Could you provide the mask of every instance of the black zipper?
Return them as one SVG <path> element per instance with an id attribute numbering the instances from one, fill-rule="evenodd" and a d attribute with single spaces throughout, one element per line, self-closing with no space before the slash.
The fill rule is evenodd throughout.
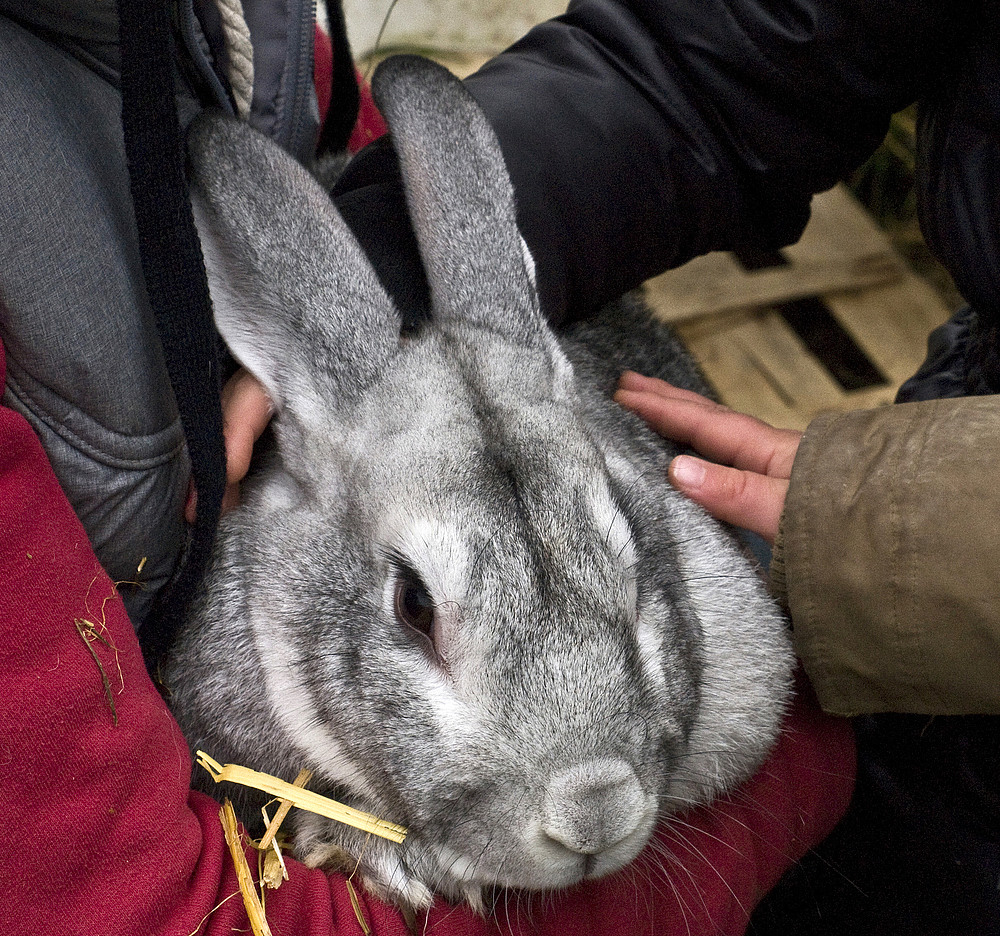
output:
<path id="1" fill-rule="evenodd" d="M 297 13 L 290 14 L 288 47 L 295 52 L 294 70 L 291 103 L 279 126 L 280 140 L 288 150 L 300 158 L 309 159 L 313 156 L 318 128 L 308 117 L 314 94 L 314 36 L 316 16 L 316 0 L 301 0 Z M 291 30 L 297 30 L 297 35 L 292 35 Z"/>

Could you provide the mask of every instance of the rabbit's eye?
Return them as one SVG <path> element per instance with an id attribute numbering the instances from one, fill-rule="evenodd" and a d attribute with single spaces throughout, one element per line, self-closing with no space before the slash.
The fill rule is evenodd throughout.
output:
<path id="1" fill-rule="evenodd" d="M 434 605 L 432 598 L 418 576 L 410 570 L 400 570 L 396 580 L 394 598 L 394 614 L 400 622 L 424 635 L 433 641 Z"/>

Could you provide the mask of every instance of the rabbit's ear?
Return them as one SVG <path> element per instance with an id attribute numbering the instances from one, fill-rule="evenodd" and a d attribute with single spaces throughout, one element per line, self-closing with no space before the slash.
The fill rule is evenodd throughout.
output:
<path id="1" fill-rule="evenodd" d="M 545 331 L 515 215 L 513 191 L 497 138 L 477 104 L 458 79 L 442 67 L 418 56 L 395 56 L 380 64 L 372 81 L 376 101 L 386 119 L 401 166 L 408 206 L 431 289 L 435 318 L 444 322 L 470 322 L 535 344 Z"/>
<path id="2" fill-rule="evenodd" d="M 188 134 L 192 203 L 208 271 L 217 328 L 237 359 L 263 382 L 278 408 L 306 406 L 319 395 L 349 407 L 385 370 L 399 346 L 399 318 L 357 243 L 321 187 L 300 164 L 273 143 L 243 123 L 217 115 L 203 114 L 194 121 Z"/>

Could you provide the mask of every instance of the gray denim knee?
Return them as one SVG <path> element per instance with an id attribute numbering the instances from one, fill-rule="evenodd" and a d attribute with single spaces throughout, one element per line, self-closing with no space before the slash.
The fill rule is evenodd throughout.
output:
<path id="1" fill-rule="evenodd" d="M 0 112 L 3 152 L 0 162 L 0 229 L 0 333 L 6 349 L 8 376 L 3 402 L 21 412 L 40 436 L 62 486 L 82 522 L 105 569 L 116 581 L 139 581 L 141 586 L 122 589 L 135 625 L 140 623 L 155 593 L 171 577 L 187 535 L 182 513 L 188 482 L 188 463 L 184 440 L 142 278 L 121 134 L 120 99 L 115 85 L 71 55 L 0 16 Z"/>

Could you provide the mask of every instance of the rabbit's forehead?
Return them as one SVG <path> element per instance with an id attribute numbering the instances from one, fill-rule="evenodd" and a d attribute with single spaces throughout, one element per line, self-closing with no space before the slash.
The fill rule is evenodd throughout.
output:
<path id="1" fill-rule="evenodd" d="M 413 407 L 415 416 L 431 419 L 442 418 L 471 425 L 502 412 L 507 419 L 519 420 L 521 411 L 537 420 L 551 403 L 565 403 L 571 395 L 572 367 L 551 335 L 549 345 L 542 347 L 525 346 L 513 336 L 453 323 L 446 329 L 431 324 L 421 335 L 408 341 L 374 392 L 383 398 L 377 405 L 389 416 L 402 405 Z"/>
<path id="2" fill-rule="evenodd" d="M 493 578 L 509 589 L 513 580 L 537 579 L 537 566 L 553 567 L 562 577 L 593 578 L 595 556 L 606 574 L 618 579 L 635 561 L 632 531 L 613 494 L 612 473 L 604 455 L 587 432 L 571 401 L 506 378 L 470 380 L 467 368 L 426 369 L 410 365 L 399 381 L 387 381 L 380 449 L 375 451 L 370 434 L 361 433 L 356 444 L 370 456 L 369 500 L 380 507 L 378 539 L 389 548 L 408 559 L 433 590 L 440 584 L 443 598 L 459 599 Z"/>
<path id="3" fill-rule="evenodd" d="M 592 605 L 594 613 L 614 614 L 634 604 L 634 578 L 635 548 L 630 525 L 614 502 L 606 485 L 591 477 L 570 493 L 549 491 L 548 501 L 542 495 L 529 502 L 513 486 L 506 496 L 492 485 L 487 496 L 478 496 L 467 487 L 460 488 L 450 499 L 418 505 L 411 498 L 394 500 L 385 507 L 376 537 L 386 552 L 402 557 L 417 571 L 437 602 L 457 601 L 465 610 L 488 609 L 495 613 L 519 595 L 535 599 L 544 594 L 552 604 L 571 604 L 578 609 Z M 522 608 L 529 620 L 534 615 L 530 608 Z"/>
<path id="4" fill-rule="evenodd" d="M 368 461 L 375 484 L 405 488 L 407 494 L 420 498 L 421 492 L 436 501 L 463 494 L 488 496 L 497 490 L 497 477 L 514 477 L 521 489 L 538 488 L 546 499 L 577 482 L 574 471 L 584 480 L 605 470 L 602 456 L 583 427 L 571 401 L 556 398 L 520 385 L 506 388 L 478 386 L 453 370 L 425 370 L 410 367 L 405 378 L 388 381 L 360 415 L 350 444 L 358 462 Z"/>

